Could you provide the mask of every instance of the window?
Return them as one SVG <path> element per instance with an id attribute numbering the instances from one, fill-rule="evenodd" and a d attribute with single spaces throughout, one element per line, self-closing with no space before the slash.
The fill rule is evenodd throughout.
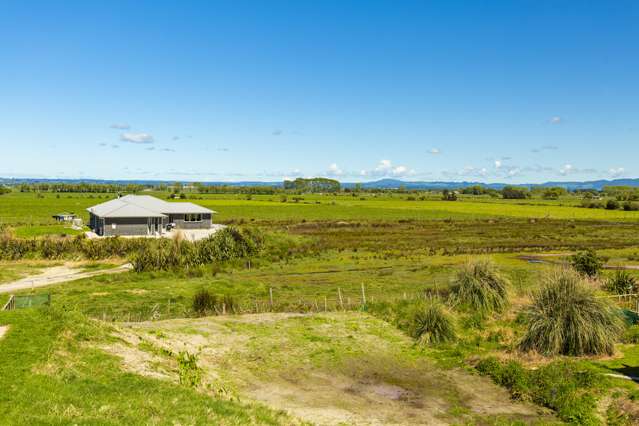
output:
<path id="1" fill-rule="evenodd" d="M 197 222 L 202 221 L 202 215 L 200 214 L 185 214 L 185 219 L 183 219 L 187 222 Z"/>

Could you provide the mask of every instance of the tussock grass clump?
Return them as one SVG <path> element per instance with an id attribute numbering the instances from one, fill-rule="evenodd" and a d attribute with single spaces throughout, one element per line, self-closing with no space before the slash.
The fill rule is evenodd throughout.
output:
<path id="1" fill-rule="evenodd" d="M 200 316 L 206 315 L 208 313 L 216 314 L 229 313 L 236 313 L 238 309 L 238 304 L 232 296 L 227 294 L 222 296 L 219 296 L 211 293 L 206 289 L 200 289 L 194 296 L 192 302 L 192 309 L 194 313 Z"/>
<path id="2" fill-rule="evenodd" d="M 446 309 L 440 301 L 432 299 L 414 309 L 409 320 L 409 332 L 411 336 L 421 343 L 426 344 L 437 344 L 452 341 L 456 339 L 454 320 L 452 316 Z"/>
<path id="3" fill-rule="evenodd" d="M 457 274 L 451 286 L 451 299 L 454 304 L 461 305 L 474 310 L 482 314 L 486 314 L 494 312 L 503 312 L 508 303 L 507 287 L 508 283 L 507 279 L 503 277 L 495 265 L 489 259 L 481 259 L 467 262 L 460 270 Z"/>
<path id="4" fill-rule="evenodd" d="M 533 350 L 545 355 L 555 355 L 559 354 L 575 356 L 587 355 L 612 354 L 614 350 L 614 344 L 623 330 L 623 324 L 619 311 L 604 299 L 598 298 L 580 275 L 572 270 L 564 269 L 546 276 L 546 282 L 540 291 L 534 295 L 533 303 L 528 312 L 528 329 L 519 346 L 524 352 Z"/>

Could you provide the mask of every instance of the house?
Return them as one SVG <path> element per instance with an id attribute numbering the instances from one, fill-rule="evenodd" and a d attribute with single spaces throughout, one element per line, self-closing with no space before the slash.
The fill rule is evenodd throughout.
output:
<path id="1" fill-rule="evenodd" d="M 77 218 L 77 217 L 74 213 L 64 212 L 52 216 L 56 221 L 61 222 L 70 222 Z"/>
<path id="2" fill-rule="evenodd" d="M 160 235 L 167 231 L 167 227 L 181 229 L 208 229 L 212 227 L 212 215 L 217 212 L 189 202 L 169 202 L 147 195 L 126 195 L 86 209 L 90 214 L 89 227 L 97 234 L 103 236 L 135 236 Z"/>

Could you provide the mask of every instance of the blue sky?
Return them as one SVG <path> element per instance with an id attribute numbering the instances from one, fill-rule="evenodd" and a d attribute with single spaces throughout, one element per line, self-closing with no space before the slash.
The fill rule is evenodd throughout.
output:
<path id="1" fill-rule="evenodd" d="M 639 13 L 638 2 L 528 1 L 238 1 L 171 1 L 50 2 L 4 1 L 0 7 L 0 176 L 130 179 L 174 179 L 186 181 L 253 180 L 275 181 L 294 176 L 330 176 L 347 182 L 393 177 L 409 180 L 479 180 L 489 182 L 531 182 L 639 176 Z"/>

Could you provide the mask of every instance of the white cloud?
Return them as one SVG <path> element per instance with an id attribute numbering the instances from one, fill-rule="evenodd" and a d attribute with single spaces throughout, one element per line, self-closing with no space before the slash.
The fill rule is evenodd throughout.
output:
<path id="1" fill-rule="evenodd" d="M 127 142 L 137 144 L 149 144 L 154 142 L 153 136 L 147 133 L 138 133 L 126 132 L 121 135 L 121 140 Z"/>
<path id="2" fill-rule="evenodd" d="M 379 162 L 375 169 L 365 174 L 380 177 L 402 177 L 416 174 L 415 171 L 403 165 L 394 166 L 390 160 L 384 159 Z"/>
<path id="3" fill-rule="evenodd" d="M 551 124 L 561 124 L 563 120 L 562 117 L 558 116 L 555 116 L 551 117 L 550 120 L 549 120 Z"/>
<path id="4" fill-rule="evenodd" d="M 117 123 L 109 125 L 111 126 L 109 127 L 113 129 L 124 130 L 128 130 L 132 127 L 128 124 L 124 123 Z"/>
<path id="5" fill-rule="evenodd" d="M 520 169 L 515 167 L 510 169 L 507 172 L 507 176 L 510 177 L 518 176 L 520 173 Z"/>
<path id="6" fill-rule="evenodd" d="M 502 164 L 502 161 L 500 160 L 495 160 L 494 163 L 495 168 L 497 169 L 501 168 Z"/>
<path id="7" fill-rule="evenodd" d="M 560 148 L 558 146 L 552 145 L 542 145 L 544 146 L 533 148 L 531 151 L 534 153 L 540 153 L 546 151 L 552 151 L 557 150 Z"/>
<path id="8" fill-rule="evenodd" d="M 385 172 L 389 171 L 392 167 L 392 164 L 390 160 L 381 160 L 377 166 L 376 165 L 375 171 L 381 172 Z"/>
<path id="9" fill-rule="evenodd" d="M 625 170 L 623 167 L 619 167 L 617 168 L 613 168 L 609 169 L 609 173 L 611 177 L 616 178 L 623 177 L 621 176 L 625 175 Z"/>
<path id="10" fill-rule="evenodd" d="M 429 150 L 428 153 L 432 155 L 437 155 L 441 154 L 441 153 L 440 149 L 436 148 L 433 148 Z"/>
<path id="11" fill-rule="evenodd" d="M 331 163 L 328 168 L 327 173 L 329 176 L 339 176 L 343 175 L 343 172 L 336 163 Z"/>
<path id="12" fill-rule="evenodd" d="M 575 171 L 574 167 L 570 164 L 566 164 L 559 169 L 559 173 L 562 175 L 565 175 L 570 174 L 570 173 Z"/>
<path id="13" fill-rule="evenodd" d="M 488 170 L 485 168 L 480 168 L 473 166 L 467 166 L 462 169 L 457 171 L 445 171 L 441 173 L 446 177 L 452 179 L 467 178 L 482 178 L 488 176 Z"/>

